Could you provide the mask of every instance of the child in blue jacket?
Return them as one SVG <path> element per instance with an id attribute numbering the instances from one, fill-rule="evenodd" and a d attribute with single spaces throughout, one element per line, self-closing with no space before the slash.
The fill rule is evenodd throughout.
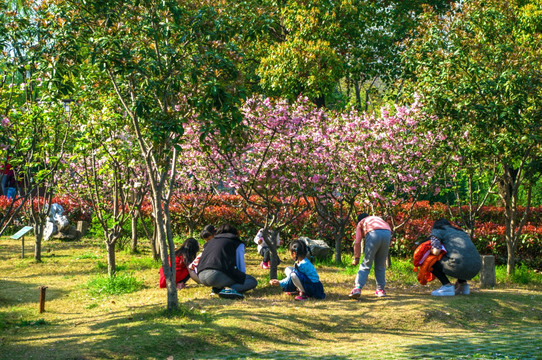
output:
<path id="1" fill-rule="evenodd" d="M 274 286 L 281 286 L 283 291 L 292 294 L 296 294 L 295 300 L 301 301 L 306 300 L 310 297 L 321 299 L 325 299 L 325 295 L 322 283 L 320 281 L 316 270 L 312 263 L 306 258 L 307 252 L 307 247 L 305 243 L 299 240 L 294 240 L 289 246 L 290 255 L 295 262 L 294 267 L 287 267 L 285 270 L 286 278 L 280 281 L 276 279 L 271 279 L 270 284 Z"/>

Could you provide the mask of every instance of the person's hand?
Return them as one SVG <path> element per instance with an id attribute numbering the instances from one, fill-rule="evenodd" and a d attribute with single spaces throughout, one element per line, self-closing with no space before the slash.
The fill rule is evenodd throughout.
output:
<path id="1" fill-rule="evenodd" d="M 361 259 L 358 258 L 354 258 L 353 262 L 352 260 L 352 265 L 355 266 L 359 264 L 359 260 Z"/>
<path id="2" fill-rule="evenodd" d="M 270 284 L 274 286 L 278 286 L 280 285 L 279 280 L 275 279 L 271 279 L 270 282 Z"/>
<path id="3" fill-rule="evenodd" d="M 441 253 L 441 249 L 436 248 L 432 248 L 431 251 L 432 254 L 436 256 L 437 256 Z"/>

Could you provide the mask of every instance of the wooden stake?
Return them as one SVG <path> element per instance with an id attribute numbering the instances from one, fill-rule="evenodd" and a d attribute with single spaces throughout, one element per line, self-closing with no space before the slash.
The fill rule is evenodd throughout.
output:
<path id="1" fill-rule="evenodd" d="M 41 286 L 39 287 L 40 291 L 40 305 L 39 312 L 40 314 L 44 312 L 45 310 L 45 304 L 46 292 L 47 286 Z"/>

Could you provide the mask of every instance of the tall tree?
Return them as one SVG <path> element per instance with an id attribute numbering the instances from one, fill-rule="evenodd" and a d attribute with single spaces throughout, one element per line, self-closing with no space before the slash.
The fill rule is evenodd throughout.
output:
<path id="1" fill-rule="evenodd" d="M 62 159 L 70 138 L 72 113 L 66 112 L 61 99 L 65 99 L 66 91 L 61 73 L 62 61 L 50 54 L 54 52 L 56 44 L 53 40 L 54 32 L 46 27 L 51 17 L 51 11 L 39 1 L 28 1 L 20 2 L 3 2 L 0 6 L 1 11 L 0 20 L 0 49 L 0 112 L 9 125 L 2 128 L 7 146 L 2 148 L 2 163 L 9 158 L 21 185 L 18 190 L 19 198 L 23 201 L 16 203 L 22 206 L 28 199 L 30 203 L 27 209 L 35 231 L 35 260 L 41 262 L 41 242 L 50 203 L 55 191 L 56 178 L 63 164 Z M 16 212 L 8 212 L 13 217 Z"/>
<path id="2" fill-rule="evenodd" d="M 542 151 L 541 143 L 542 131 L 542 46 L 542 23 L 540 15 L 542 4 L 538 1 L 517 1 L 499 0 L 485 1 L 471 0 L 457 6 L 444 17 L 430 12 L 425 15 L 419 29 L 419 37 L 411 40 L 407 45 L 409 49 L 405 54 L 413 89 L 421 93 L 430 110 L 438 115 L 439 120 L 431 124 L 450 134 L 450 138 L 461 147 L 470 159 L 476 159 L 484 166 L 491 168 L 494 161 L 497 165 L 497 189 L 505 208 L 506 242 L 508 252 L 507 271 L 510 275 L 515 269 L 515 250 L 529 212 L 532 186 L 541 173 Z M 522 213 L 519 208 L 519 192 L 522 187 L 526 191 L 526 211 Z"/>
<path id="3" fill-rule="evenodd" d="M 169 207 L 174 188 L 177 160 L 179 156 L 179 144 L 184 132 L 183 123 L 196 116 L 205 132 L 216 127 L 224 134 L 241 120 L 237 107 L 238 98 L 243 97 L 241 75 L 236 66 L 241 59 L 231 41 L 233 34 L 230 30 L 228 14 L 196 1 L 179 2 L 150 0 L 136 1 L 125 0 L 103 1 L 66 0 L 58 14 L 65 22 L 64 26 L 79 48 L 77 54 L 82 55 L 77 60 L 90 61 L 101 71 L 99 77 L 90 79 L 114 91 L 130 123 L 130 130 L 136 140 L 149 177 L 150 195 L 162 263 L 167 284 L 167 310 L 173 310 L 179 307 L 175 279 L 174 246 Z"/>
<path id="4" fill-rule="evenodd" d="M 447 8 L 450 1 L 444 0 L 388 1 L 358 0 L 334 1 L 270 1 L 259 1 L 258 10 L 267 14 L 266 27 L 261 27 L 264 35 L 258 37 L 257 46 L 251 48 L 260 60 L 256 73 L 260 78 L 260 86 L 266 95 L 287 97 L 294 101 L 301 93 L 307 96 L 319 106 L 328 106 L 333 95 L 340 87 L 340 81 L 346 85 L 348 94 L 352 86 L 356 89 L 354 103 L 359 110 L 368 110 L 373 96 L 397 78 L 401 70 L 400 57 L 401 42 L 416 26 L 416 18 L 425 6 L 431 6 L 440 12 Z M 372 103 L 372 110 L 379 108 Z M 347 94 L 341 94 L 344 101 Z"/>

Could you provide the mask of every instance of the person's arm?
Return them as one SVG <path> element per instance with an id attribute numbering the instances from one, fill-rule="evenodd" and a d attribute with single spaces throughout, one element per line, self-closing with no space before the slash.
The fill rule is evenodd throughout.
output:
<path id="1" fill-rule="evenodd" d="M 259 231 L 258 232 L 254 238 L 254 242 L 258 245 L 260 245 L 262 239 L 261 238 L 261 230 Z"/>
<path id="2" fill-rule="evenodd" d="M 245 248 L 244 244 L 240 244 L 236 250 L 236 259 L 237 269 L 242 272 L 246 274 L 245 257 Z"/>
<path id="3" fill-rule="evenodd" d="M 360 221 L 358 224 L 356 228 L 356 232 L 354 244 L 354 259 L 352 263 L 352 265 L 358 265 L 359 263 L 360 258 L 361 254 L 361 242 L 363 238 L 364 235 L 363 230 L 363 225 Z"/>

